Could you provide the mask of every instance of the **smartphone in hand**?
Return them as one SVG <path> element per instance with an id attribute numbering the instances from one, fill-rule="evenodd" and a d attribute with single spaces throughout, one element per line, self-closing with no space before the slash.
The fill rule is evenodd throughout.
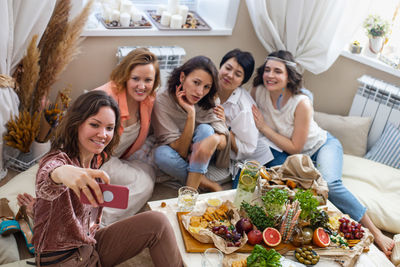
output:
<path id="1" fill-rule="evenodd" d="M 100 183 L 98 184 L 103 194 L 103 198 L 104 202 L 100 204 L 97 200 L 98 206 L 107 207 L 122 209 L 126 209 L 128 205 L 129 194 L 129 190 L 127 187 L 123 186 L 108 184 Z M 84 193 L 81 190 L 81 193 L 80 198 L 82 203 L 87 204 L 91 204 Z M 96 197 L 93 190 L 90 191 L 92 191 L 92 195 L 96 198 Z"/>

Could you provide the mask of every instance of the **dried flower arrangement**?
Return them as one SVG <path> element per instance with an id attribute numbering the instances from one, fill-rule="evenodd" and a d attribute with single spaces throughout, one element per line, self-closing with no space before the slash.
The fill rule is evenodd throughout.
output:
<path id="1" fill-rule="evenodd" d="M 89 15 L 91 7 L 94 1 L 90 0 L 79 14 L 70 21 L 69 18 L 71 7 L 71 0 L 57 1 L 51 19 L 37 47 L 37 34 L 33 37 L 27 49 L 27 52 L 13 76 L 16 81 L 16 92 L 20 100 L 19 115 L 15 118 L 11 119 L 7 124 L 7 132 L 4 138 L 9 146 L 19 149 L 23 153 L 29 152 L 31 144 L 35 139 L 39 142 L 46 142 L 51 135 L 51 131 L 57 126 L 70 101 L 69 94 L 71 89 L 65 89 L 59 92 L 55 105 L 48 102 L 48 97 L 51 87 L 72 60 L 76 57 L 79 52 L 79 47 L 82 41 L 80 37 Z"/>

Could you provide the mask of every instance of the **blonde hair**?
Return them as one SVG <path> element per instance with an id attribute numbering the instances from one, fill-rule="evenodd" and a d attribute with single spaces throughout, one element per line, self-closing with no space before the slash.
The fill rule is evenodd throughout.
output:
<path id="1" fill-rule="evenodd" d="M 130 52 L 127 56 L 126 55 L 123 59 L 112 72 L 109 78 L 116 84 L 118 91 L 126 90 L 126 84 L 130 77 L 131 72 L 136 66 L 141 65 L 153 64 L 155 71 L 155 77 L 153 86 L 151 94 L 157 89 L 160 84 L 160 75 L 159 64 L 156 56 L 146 48 L 138 48 Z"/>

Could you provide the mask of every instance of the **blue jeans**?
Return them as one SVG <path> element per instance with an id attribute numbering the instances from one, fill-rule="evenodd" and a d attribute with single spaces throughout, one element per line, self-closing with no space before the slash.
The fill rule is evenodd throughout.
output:
<path id="1" fill-rule="evenodd" d="M 182 158 L 178 152 L 168 145 L 163 145 L 155 148 L 154 159 L 156 164 L 162 171 L 170 176 L 177 178 L 182 185 L 186 184 L 186 180 L 189 172 L 200 173 L 205 174 L 207 171 L 209 163 L 209 159 L 206 163 L 192 162 L 189 163 L 186 159 Z M 192 143 L 196 143 L 214 134 L 214 129 L 208 124 L 199 124 L 196 128 L 193 135 Z"/>
<path id="2" fill-rule="evenodd" d="M 340 210 L 344 213 L 350 215 L 355 220 L 359 222 L 367 210 L 342 183 L 343 150 L 340 141 L 328 132 L 326 142 L 310 157 L 316 165 L 316 167 L 320 172 L 323 178 L 328 183 L 329 192 L 328 199 Z M 278 165 L 282 165 L 288 155 L 286 152 L 280 153 L 272 149 L 275 159 L 265 165 L 272 167 L 271 163 Z"/>

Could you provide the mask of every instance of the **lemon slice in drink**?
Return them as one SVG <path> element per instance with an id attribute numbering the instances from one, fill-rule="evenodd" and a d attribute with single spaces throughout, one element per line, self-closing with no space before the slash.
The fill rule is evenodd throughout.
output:
<path id="1" fill-rule="evenodd" d="M 240 177 L 240 179 L 241 183 L 245 186 L 252 186 L 255 182 L 252 177 L 247 175 L 244 175 Z"/>

